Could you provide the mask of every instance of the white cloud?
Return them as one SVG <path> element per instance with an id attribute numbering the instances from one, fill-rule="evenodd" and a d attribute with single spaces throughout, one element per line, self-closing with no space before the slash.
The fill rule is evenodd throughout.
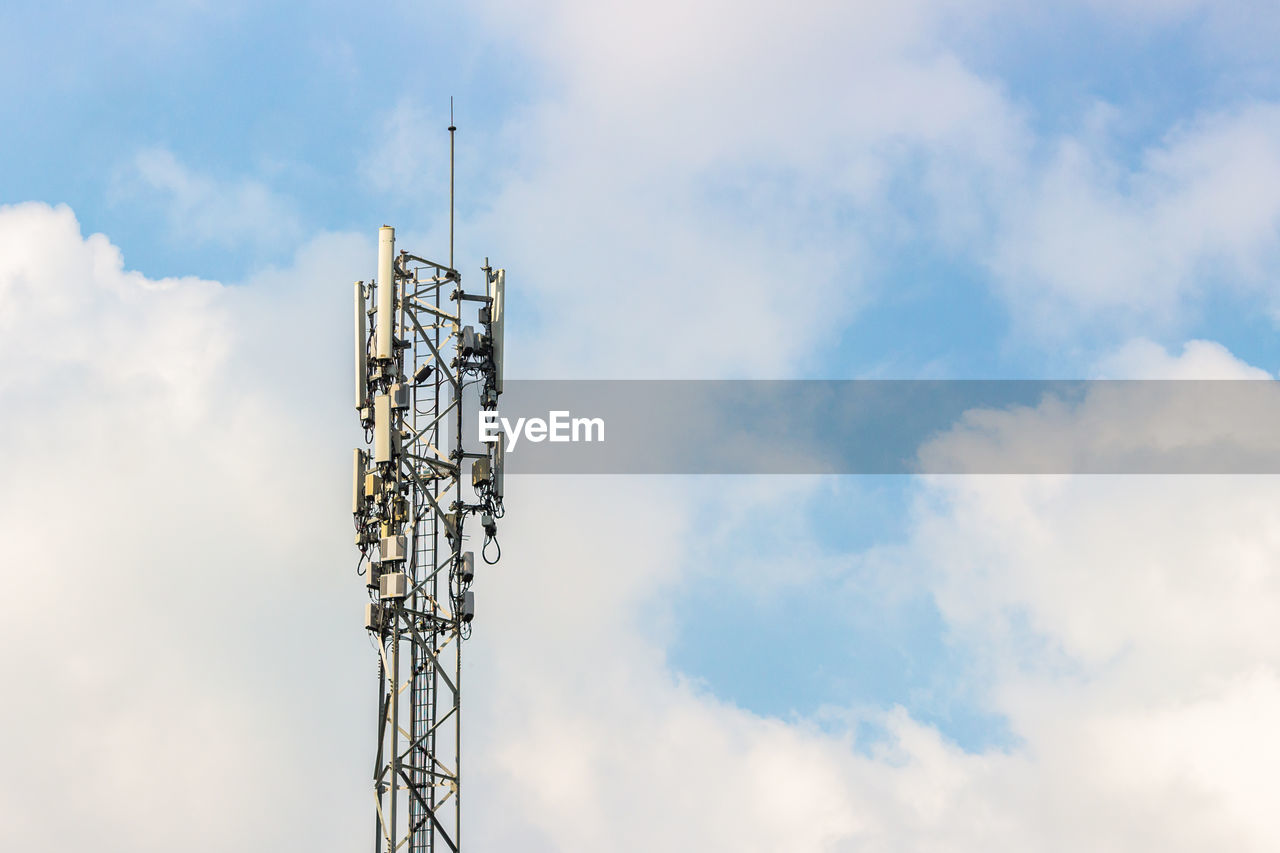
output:
<path id="1" fill-rule="evenodd" d="M 1078 387 L 1047 385 L 1036 403 L 999 409 L 976 408 L 966 411 L 955 425 L 919 448 L 922 470 L 933 472 L 1035 474 L 1245 473 L 1274 471 L 1280 445 L 1270 425 L 1280 414 L 1280 383 L 1251 381 L 1112 382 L 1100 381 Z M 1136 339 L 1099 363 L 1101 374 L 1114 379 L 1185 380 L 1263 380 L 1271 377 L 1264 371 L 1240 361 L 1218 343 L 1190 341 L 1176 358 L 1153 343 Z"/>
<path id="2" fill-rule="evenodd" d="M 509 37 L 516 51 L 534 55 L 551 96 L 516 113 L 499 139 L 506 156 L 490 158 L 503 175 L 487 212 L 467 229 L 490 235 L 493 254 L 521 273 L 542 321 L 529 342 L 518 340 L 522 363 L 539 371 L 602 376 L 777 376 L 824 368 L 810 363 L 817 341 L 832 337 L 869 297 L 883 268 L 885 255 L 919 227 L 888 202 L 903 171 L 925 163 L 931 197 L 943 204 L 1006 171 L 1009 152 L 1024 146 L 1021 123 L 997 86 L 964 66 L 934 38 L 959 11 L 938 12 L 931 4 L 787 7 L 717 3 L 624 7 L 563 2 L 532 17 L 506 3 L 486 7 L 493 28 Z M 954 206 L 938 218 L 956 242 L 975 227 L 968 207 Z M 554 350 L 534 346 L 550 329 L 566 337 Z M 601 327 L 611 329 L 608 352 L 589 350 Z"/>
<path id="3" fill-rule="evenodd" d="M 1248 364 L 1237 358 L 1223 345 L 1214 341 L 1194 340 L 1184 343 L 1182 355 L 1175 356 L 1154 342 L 1139 338 L 1131 340 L 1099 361 L 1094 372 L 1101 379 L 1124 379 L 1233 380 L 1273 378 L 1267 371 Z"/>
<path id="4" fill-rule="evenodd" d="M 402 98 L 386 113 L 374 135 L 370 151 L 362 158 L 359 169 L 362 177 L 374 191 L 394 197 L 411 197 L 426 201 L 430 192 L 439 195 L 442 189 L 447 200 L 448 176 L 448 152 L 447 117 L 434 116 L 413 101 Z M 442 205 L 437 209 L 446 210 L 448 205 Z"/>
<path id="5" fill-rule="evenodd" d="M 1031 179 L 1029 190 L 1014 194 L 1003 212 L 991 265 L 1010 303 L 1041 334 L 1060 340 L 1088 321 L 1108 330 L 1175 328 L 1215 290 L 1241 292 L 1275 307 L 1269 288 L 1280 250 L 1280 108 L 1260 103 L 1234 112 L 1205 116 L 1145 151 L 1137 168 L 1127 168 L 1100 144 L 1072 138 L 1062 140 L 1046 169 Z"/>
<path id="6" fill-rule="evenodd" d="M 1278 497 L 1273 478 L 972 478 L 936 478 L 918 512 L 912 557 L 928 568 L 939 604 L 958 641 L 983 650 L 983 658 L 997 673 L 991 709 L 1006 716 L 1021 745 L 1015 753 L 1023 767 L 997 782 L 1019 781 L 1031 799 L 1021 821 L 1031 849 L 1053 849 L 1052 837 L 1072 849 L 1270 849 L 1280 838 L 1280 826 L 1266 800 L 1274 794 L 1267 720 L 1280 694 L 1275 626 L 1276 573 L 1271 570 L 1280 535 L 1268 509 Z"/>
<path id="7" fill-rule="evenodd" d="M 333 718 L 360 709 L 320 678 L 343 667 L 358 681 L 358 630 L 339 642 L 330 627 L 303 641 L 318 614 L 328 612 L 337 626 L 348 612 L 314 589 L 317 567 L 345 568 L 346 531 L 332 524 L 312 535 L 313 518 L 340 515 L 340 499 L 317 482 L 338 477 L 341 463 L 312 465 L 335 436 L 308 420 L 320 408 L 288 409 L 295 396 L 281 371 L 296 360 L 269 357 L 300 343 L 285 293 L 266 300 L 196 279 L 151 280 L 124 269 L 120 253 L 102 234 L 83 238 L 71 210 L 30 204 L 0 209 L 0 353 L 0 405 L 16 416 L 0 423 L 0 460 L 6 473 L 0 492 L 0 564 L 13 594 L 0 598 L 0 672 L 9 692 L 0 715 L 6 766 L 0 797 L 20 818 L 0 828 L 4 847 L 167 850 L 179 834 L 193 850 L 313 842 L 348 831 L 339 814 L 303 818 L 306 797 L 279 797 L 279 778 L 328 778 L 341 751 L 318 753 L 309 744 L 325 739 Z M 288 340 L 252 339 L 252 314 L 265 309 Z M 47 791 L 58 789 L 61 824 L 51 840 Z M 337 799 L 344 782 L 334 775 L 335 786 L 311 786 L 315 797 Z M 333 717 L 319 718 L 301 711 L 309 703 L 331 705 Z"/>
<path id="8" fill-rule="evenodd" d="M 113 194 L 122 200 L 136 199 L 155 206 L 163 213 L 167 229 L 175 240 L 200 246 L 209 244 L 278 253 L 292 249 L 301 236 L 300 224 L 293 204 L 256 179 L 241 179 L 231 183 L 220 182 L 183 164 L 166 148 L 148 148 L 137 153 L 132 162 L 118 173 Z"/>
<path id="9" fill-rule="evenodd" d="M 1040 347 L 1057 347 L 1085 330 L 1107 342 L 1186 328 L 1210 299 L 1227 297 L 1277 310 L 1268 286 L 1280 260 L 1280 111 L 1271 103 L 1252 103 L 1187 118 L 1133 158 L 1118 137 L 1119 109 L 1102 103 L 1061 139 L 1041 141 L 1000 80 L 984 76 L 959 57 L 967 33 L 995 26 L 1004 4 L 818 4 L 782 11 L 760 4 L 622 7 L 563 2 L 530 17 L 501 2 L 488 5 L 489 24 L 537 62 L 551 96 L 518 112 L 499 139 L 505 157 L 491 159 L 504 174 L 487 216 L 474 222 L 538 291 L 540 315 L 568 328 L 607 324 L 627 362 L 605 364 L 582 348 L 553 368 L 597 375 L 762 375 L 831 370 L 813 363 L 811 337 L 828 338 L 853 319 L 891 272 L 888 259 L 904 246 L 936 246 L 989 272 L 991 287 L 1011 309 L 1017 331 Z M 1112 13 L 1111 25 L 1138 26 L 1129 14 L 1177 21 L 1196 10 L 1182 7 Z M 653 353 L 648 343 L 657 330 L 680 344 L 670 355 Z M 522 363 L 541 363 L 549 354 L 531 347 Z"/>
<path id="10" fill-rule="evenodd" d="M 1280 496 L 1275 477 L 968 477 L 929 477 L 913 512 L 913 536 L 888 565 L 914 566 L 935 597 L 955 641 L 976 650 L 991 674 L 990 711 L 1004 715 L 1019 744 L 1009 755 L 968 762 L 963 783 L 992 816 L 983 832 L 1021 849 L 1271 850 L 1280 838 L 1280 826 L 1270 805 L 1277 792 L 1269 717 L 1280 707 L 1280 636 L 1274 629 L 1280 597 L 1280 529 L 1272 510 Z M 984 418 L 989 443 L 999 452 L 1015 452 L 1028 416 L 1059 424 L 1060 432 L 1095 442 L 1085 453 L 1106 454 L 1119 433 L 1098 425 L 1124 427 L 1134 402 L 1125 396 L 1099 393 L 1071 406 L 1050 401 L 1029 412 Z M 1255 377 L 1257 371 L 1211 342 L 1193 342 L 1176 358 L 1142 343 L 1111 363 L 1146 377 Z M 971 452 L 965 429 L 938 439 L 943 452 Z M 1195 413 L 1173 413 L 1165 423 L 1194 422 Z M 972 849 L 956 835 L 943 849 Z"/>

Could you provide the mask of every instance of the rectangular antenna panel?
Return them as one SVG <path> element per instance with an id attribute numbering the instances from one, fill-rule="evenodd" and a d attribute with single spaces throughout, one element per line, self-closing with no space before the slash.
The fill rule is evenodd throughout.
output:
<path id="1" fill-rule="evenodd" d="M 364 451 L 358 448 L 354 450 L 353 471 L 353 501 L 352 510 L 353 514 L 357 514 L 362 510 L 364 496 L 363 492 L 367 457 Z"/>
<path id="2" fill-rule="evenodd" d="M 355 408 L 360 409 L 367 405 L 367 370 L 368 346 L 366 322 L 367 318 L 363 282 L 357 280 L 354 285 L 355 335 Z"/>
<path id="3" fill-rule="evenodd" d="M 493 467 L 492 476 L 494 497 L 499 501 L 503 498 L 504 492 L 503 478 L 504 470 L 504 452 L 503 443 L 500 439 L 492 444 L 493 460 Z"/>
<path id="4" fill-rule="evenodd" d="M 380 463 L 393 461 L 394 450 L 392 440 L 392 416 L 391 399 L 385 394 L 379 394 L 374 396 L 374 461 Z"/>
<path id="5" fill-rule="evenodd" d="M 487 284 L 490 307 L 493 340 L 492 345 L 492 354 L 495 370 L 495 386 L 499 395 L 503 390 L 504 327 L 505 269 L 498 269 Z"/>

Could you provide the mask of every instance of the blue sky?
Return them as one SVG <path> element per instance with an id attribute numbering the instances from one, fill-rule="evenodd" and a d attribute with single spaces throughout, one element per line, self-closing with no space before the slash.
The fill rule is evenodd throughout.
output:
<path id="1" fill-rule="evenodd" d="M 462 9 L 441 4 L 11 4 L 0 16 L 0 205 L 59 205 L 4 208 L 0 327 L 20 354 L 37 326 L 78 341 L 52 365 L 0 374 L 0 402 L 131 439 L 130 407 L 148 407 L 158 449 L 147 480 L 110 452 L 74 439 L 66 476 L 92 492 L 112 482 L 166 519 L 162 495 L 208 481 L 191 505 L 240 528 L 239 562 L 300 563 L 262 519 L 282 513 L 283 536 L 317 565 L 345 567 L 345 538 L 315 529 L 342 494 L 347 443 L 348 282 L 369 275 L 374 229 L 386 221 L 424 255 L 444 253 L 448 98 L 457 103 L 459 266 L 473 273 L 487 255 L 511 271 L 509 375 L 535 377 L 1082 378 L 1100 376 L 1231 376 L 1280 370 L 1275 279 L 1280 267 L 1280 69 L 1271 50 L 1280 20 L 1265 4 L 1172 2 L 798 4 L 791 10 L 716 2 L 610 8 L 565 1 L 538 11 L 496 1 Z M 1239 696 L 1270 697 L 1271 636 L 1185 615 L 1206 565 L 1240 566 L 1237 605 L 1270 576 L 1267 488 L 1187 484 L 1134 495 L 1127 484 L 946 483 L 891 478 L 526 483 L 529 516 L 503 549 L 521 573 L 485 590 L 512 626 L 475 636 L 481 677 L 538 692 L 521 716 L 497 697 L 478 714 L 503 733 L 477 741 L 477 773 L 490 796 L 526 804 L 537 785 L 525 764 L 566 754 L 566 797 L 543 805 L 585 814 L 580 837 L 512 804 L 511 824 L 482 836 L 493 850 L 518 837 L 555 849 L 595 849 L 633 781 L 600 728 L 695 754 L 705 785 L 756 771 L 741 755 L 804 754 L 794 772 L 821 812 L 787 806 L 753 838 L 787 838 L 792 826 L 826 827 L 804 849 L 927 849 L 926 823 L 944 837 L 1038 849 L 1070 818 L 1056 812 L 1009 820 L 1008 835 L 971 831 L 960 796 L 924 821 L 901 804 L 956 777 L 994 803 L 1019 786 L 1053 800 L 1055 778 L 1094 778 L 1047 746 L 1063 713 L 1129 744 L 1128 720 L 1183 735 L 1179 714 L 1209 695 L 1228 718 Z M 215 723 L 254 743 L 254 714 L 305 701 L 336 709 L 307 734 L 339 729 L 363 707 L 320 679 L 267 688 L 264 675 L 235 676 L 255 645 L 232 649 L 177 626 L 174 654 L 209 655 L 227 689 L 209 701 Z M 1280 836 L 1238 792 L 1212 754 L 1184 757 L 1207 781 L 1206 819 L 1178 837 L 1261 849 Z M 1075 564 L 1085 584 L 1128 574 L 1113 598 L 1150 612 L 1138 629 L 1107 607 L 1078 606 Z M 563 633 L 543 640 L 563 661 L 551 671 L 527 648 L 530 603 L 566 610 Z M 1108 814 L 1134 814 L 1117 790 L 1150 792 L 1168 780 L 1125 778 L 1081 796 Z M 336 684 L 366 665 L 358 632 L 328 637 Z M 715 850 L 714 820 L 666 800 L 658 807 Z M 1162 847 L 1123 820 L 1081 846 Z M 37 435 L 15 417 L 0 442 L 16 472 Z M 232 593 L 209 579 L 208 625 L 243 616 Z M 316 761 L 319 776 L 364 760 L 355 736 Z M 175 435 L 204 450 L 194 471 L 161 464 Z M 313 590 L 317 631 L 357 590 Z M 902 784 L 881 818 L 841 805 Z M 1155 540 L 1174 580 L 1151 580 L 1142 546 Z M 1206 662 L 1181 646 L 1176 612 L 1217 659 Z M 79 408 L 44 396 L 36 381 L 66 382 Z M 1187 541 L 1165 536 L 1145 506 L 1162 506 Z M 114 298 L 139 281 L 174 298 Z M 263 620 L 247 630 L 263 644 L 289 643 Z M 108 544 L 133 521 L 106 515 L 101 535 Z M 98 232 L 143 279 L 118 273 Z M 148 719 L 121 699 L 121 732 Z M 121 824 L 133 850 L 161 843 Z M 170 533 L 180 544 L 196 534 L 176 519 Z M 920 768 L 919 790 L 892 770 Z M 336 809 L 332 831 L 357 837 Z M 123 539 L 110 558 L 132 567 Z M 163 569 L 142 560 L 136 581 Z"/>

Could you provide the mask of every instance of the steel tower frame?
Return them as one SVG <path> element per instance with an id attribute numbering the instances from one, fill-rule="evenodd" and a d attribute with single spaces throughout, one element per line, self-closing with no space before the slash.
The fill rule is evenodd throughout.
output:
<path id="1" fill-rule="evenodd" d="M 459 850 L 461 843 L 461 648 L 474 614 L 475 553 L 465 550 L 467 517 L 478 514 L 484 562 L 496 541 L 497 519 L 502 516 L 502 449 L 499 443 L 468 452 L 464 441 L 467 409 L 495 408 L 502 389 L 502 314 L 505 272 L 484 266 L 486 294 L 466 294 L 452 262 L 452 208 L 449 264 L 394 250 L 394 228 L 380 229 L 378 277 L 371 286 L 355 283 L 356 341 L 356 402 L 371 450 L 357 449 L 354 455 L 353 511 L 360 564 L 370 596 L 364 623 L 378 654 L 378 734 L 373 783 L 376 810 L 374 852 L 394 853 L 407 844 L 412 853 Z M 480 333 L 462 315 L 475 307 Z M 471 475 L 469 487 L 463 487 L 468 463 Z"/>

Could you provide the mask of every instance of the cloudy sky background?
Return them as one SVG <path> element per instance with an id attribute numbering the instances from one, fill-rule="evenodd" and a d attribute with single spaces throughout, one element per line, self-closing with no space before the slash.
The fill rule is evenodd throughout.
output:
<path id="1" fill-rule="evenodd" d="M 9 5 L 0 23 L 0 561 L 11 591 L 0 599 L 0 847 L 51 851 L 360 850 L 370 838 L 375 658 L 363 634 L 346 506 L 351 448 L 349 286 L 374 267 L 376 227 L 386 221 L 430 257 L 445 244 L 448 95 L 458 98 L 459 266 L 474 279 L 485 255 L 509 269 L 508 375 L 537 378 L 1256 378 L 1280 371 L 1280 69 L 1273 56 L 1280 15 L 1264 2 L 970 2 L 545 4 L 473 3 L 466 12 L 416 4 L 272 6 L 237 2 Z M 512 478 L 502 564 L 477 578 L 477 630 L 468 648 L 465 830 L 473 850 L 1272 851 L 1279 845 L 1280 487 L 1272 477 Z M 966 435 L 954 434 L 926 452 L 965 453 Z M 1043 410 L 1069 428 L 1097 411 Z"/>

